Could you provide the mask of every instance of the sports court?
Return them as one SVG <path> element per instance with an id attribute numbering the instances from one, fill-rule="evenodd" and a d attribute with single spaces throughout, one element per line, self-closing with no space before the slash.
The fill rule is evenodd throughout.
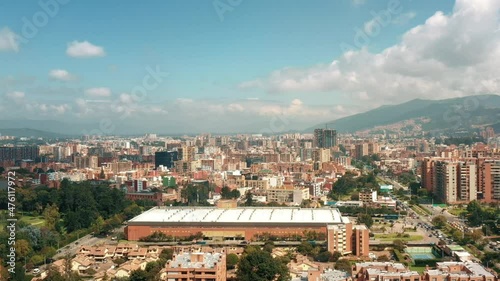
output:
<path id="1" fill-rule="evenodd" d="M 436 259 L 436 257 L 432 252 L 432 247 L 407 247 L 405 250 L 406 254 L 407 253 L 411 256 L 412 260 L 429 260 Z"/>

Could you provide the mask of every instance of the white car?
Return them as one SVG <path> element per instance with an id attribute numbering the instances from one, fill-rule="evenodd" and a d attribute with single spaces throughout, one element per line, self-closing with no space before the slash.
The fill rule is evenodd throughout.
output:
<path id="1" fill-rule="evenodd" d="M 40 269 L 39 268 L 35 268 L 34 270 L 33 268 L 33 273 L 35 274 L 39 274 L 40 273 Z"/>

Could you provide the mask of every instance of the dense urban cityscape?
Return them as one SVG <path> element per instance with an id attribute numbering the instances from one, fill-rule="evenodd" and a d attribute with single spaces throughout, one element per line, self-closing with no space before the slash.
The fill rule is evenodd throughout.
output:
<path id="1" fill-rule="evenodd" d="M 462 138 L 426 138 L 393 134 L 378 134 L 365 137 L 338 133 L 333 129 L 316 128 L 312 134 L 288 134 L 265 136 L 259 134 L 223 135 L 203 134 L 176 138 L 147 134 L 141 137 L 86 136 L 76 139 L 43 141 L 36 139 L 3 136 L 0 158 L 3 176 L 12 171 L 16 173 L 17 212 L 20 216 L 17 244 L 27 244 L 18 250 L 27 259 L 19 261 L 28 273 L 41 271 L 40 279 L 56 272 L 67 273 L 66 261 L 82 278 L 91 277 L 95 280 L 133 279 L 151 274 L 162 280 L 193 278 L 197 280 L 247 280 L 239 274 L 245 257 L 250 259 L 252 251 L 261 251 L 276 261 L 283 261 L 283 271 L 277 270 L 295 280 L 349 280 L 353 278 L 387 277 L 430 280 L 447 272 L 487 281 L 496 280 L 494 269 L 499 269 L 498 251 L 500 186 L 500 157 L 499 138 L 490 127 L 481 133 L 482 142 L 461 144 Z M 7 209 L 7 194 L 3 192 L 2 209 Z M 339 261 L 347 261 L 347 267 Z"/>
<path id="2" fill-rule="evenodd" d="M 263 0 L 161 1 L 38 0 L 34 1 L 0 1 L 0 240 L 0 281 L 227 281 L 500 281 L 500 0 L 409 0 L 267 1 Z"/>

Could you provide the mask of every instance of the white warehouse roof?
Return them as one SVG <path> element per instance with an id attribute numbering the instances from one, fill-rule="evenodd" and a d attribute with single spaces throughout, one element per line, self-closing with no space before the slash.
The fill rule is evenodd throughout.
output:
<path id="1" fill-rule="evenodd" d="M 155 207 L 147 211 L 130 220 L 129 223 L 177 223 L 286 223 L 291 224 L 295 223 L 302 224 L 332 224 L 349 223 L 348 217 L 342 217 L 338 209 L 332 208 L 319 209 L 301 208 L 271 208 L 253 207 L 226 209 L 222 208 L 206 207 Z"/>

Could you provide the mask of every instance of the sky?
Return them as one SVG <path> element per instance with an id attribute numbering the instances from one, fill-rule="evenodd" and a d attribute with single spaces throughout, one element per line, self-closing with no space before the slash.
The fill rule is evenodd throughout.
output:
<path id="1" fill-rule="evenodd" d="M 0 1 L 0 119 L 57 120 L 87 129 L 97 134 L 152 133 L 189 133 L 202 132 L 225 133 L 247 132 L 276 133 L 301 129 L 389 104 L 397 104 L 417 98 L 440 99 L 487 93 L 497 93 L 500 88 L 500 1 L 496 0 L 412 0 L 365 0 L 313 1 L 221 0 L 199 1 L 187 0 L 153 1 L 42 0 L 38 1 Z"/>

